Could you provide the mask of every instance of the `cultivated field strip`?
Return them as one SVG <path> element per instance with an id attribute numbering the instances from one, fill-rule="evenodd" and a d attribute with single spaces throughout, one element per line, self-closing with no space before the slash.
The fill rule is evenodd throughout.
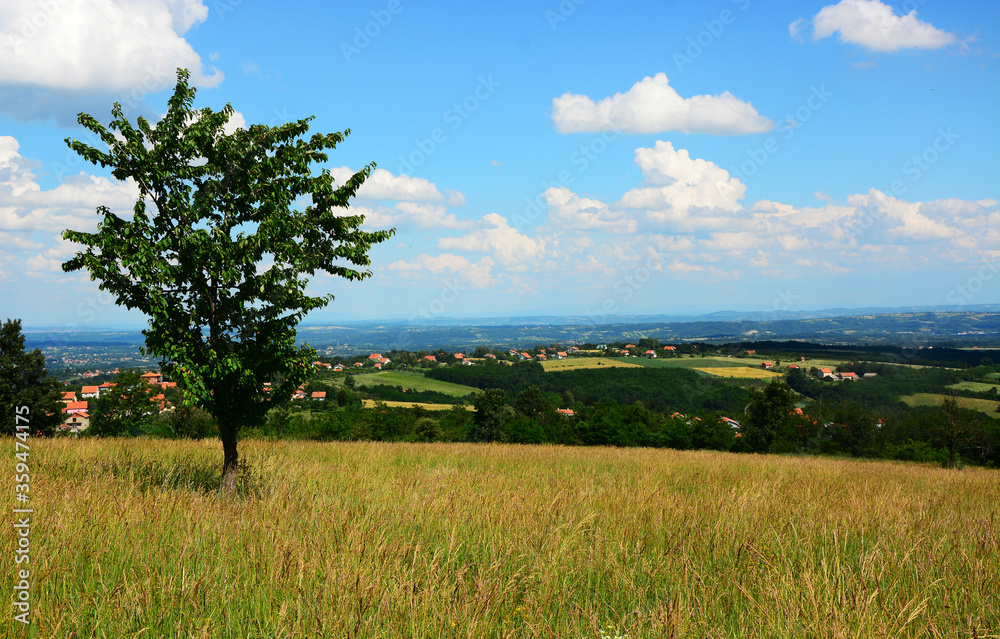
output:
<path id="1" fill-rule="evenodd" d="M 1000 473 L 988 470 L 951 471 L 916 465 L 657 450 L 436 444 L 242 442 L 248 467 L 238 500 L 217 497 L 221 451 L 217 442 L 61 440 L 33 441 L 33 630 L 38 637 L 779 637 L 980 637 L 1000 634 Z M 12 534 L 3 535 L 4 556 L 13 557 Z M 5 592 L 13 592 L 12 570 L 2 571 Z"/>

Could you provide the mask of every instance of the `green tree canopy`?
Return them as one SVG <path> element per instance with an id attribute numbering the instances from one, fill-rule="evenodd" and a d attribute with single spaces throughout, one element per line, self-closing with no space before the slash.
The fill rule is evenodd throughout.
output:
<path id="1" fill-rule="evenodd" d="M 61 420 L 60 392 L 57 380 L 46 373 L 45 358 L 38 349 L 29 352 L 25 351 L 24 338 L 21 329 L 21 321 L 8 319 L 0 327 L 0 420 L 3 434 L 12 435 L 15 431 L 15 408 L 22 406 L 30 407 L 26 416 L 32 433 L 50 435 Z"/>
<path id="2" fill-rule="evenodd" d="M 794 391 L 783 381 L 775 379 L 763 389 L 755 388 L 750 391 L 750 401 L 746 409 L 747 417 L 742 423 L 742 430 L 746 445 L 750 451 L 763 453 L 772 452 L 777 441 L 787 434 L 795 401 Z"/>
<path id="3" fill-rule="evenodd" d="M 181 69 L 165 116 L 154 125 L 140 116 L 133 126 L 116 102 L 107 128 L 85 113 L 77 120 L 107 145 L 106 151 L 68 138 L 68 146 L 92 163 L 111 168 L 114 178 L 134 181 L 141 193 L 129 219 L 100 206 L 97 232 L 66 230 L 62 236 L 85 247 L 62 266 L 67 272 L 84 269 L 122 304 L 149 316 L 145 351 L 163 359 L 163 369 L 184 387 L 190 402 L 199 403 L 216 418 L 224 450 L 224 489 L 234 491 L 237 459 L 236 432 L 248 424 L 259 424 L 270 406 L 286 399 L 312 372 L 313 348 L 295 346 L 296 325 L 310 311 L 327 305 L 334 296 L 309 294 L 307 277 L 321 271 L 355 281 L 370 277 L 368 250 L 391 236 L 393 231 L 362 231 L 363 215 L 340 214 L 376 165 L 369 164 L 342 185 L 336 185 L 329 171 L 314 169 L 350 132 L 307 135 L 311 117 L 275 126 L 255 125 L 225 133 L 234 109 L 228 104 L 220 111 L 193 108 L 195 89 L 188 86 L 189 72 Z M 271 392 L 263 391 L 265 381 L 273 383 Z"/>

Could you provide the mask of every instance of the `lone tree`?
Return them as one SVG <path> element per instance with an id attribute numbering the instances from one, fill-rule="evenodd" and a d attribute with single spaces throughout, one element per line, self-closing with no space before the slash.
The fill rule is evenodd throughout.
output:
<path id="1" fill-rule="evenodd" d="M 747 448 L 752 452 L 763 453 L 773 452 L 776 445 L 790 434 L 790 423 L 795 401 L 794 391 L 784 382 L 776 378 L 762 389 L 754 388 L 749 391 L 750 401 L 746 409 L 746 418 L 743 422 L 742 429 Z"/>
<path id="2" fill-rule="evenodd" d="M 339 215 L 375 167 L 372 163 L 338 186 L 328 171 L 313 169 L 351 132 L 306 135 L 312 117 L 275 126 L 255 125 L 226 134 L 224 130 L 235 110 L 228 104 L 220 111 L 193 108 L 195 89 L 188 86 L 189 71 L 178 69 L 176 87 L 163 120 L 153 124 L 141 117 L 132 125 L 115 102 L 108 128 L 86 113 L 77 117 L 80 124 L 102 138 L 107 151 L 67 138 L 67 145 L 88 161 L 111 169 L 115 179 L 133 179 L 141 193 L 128 220 L 103 207 L 97 209 L 103 219 L 95 233 L 67 230 L 62 236 L 86 247 L 63 265 L 65 271 L 84 269 L 123 305 L 149 316 L 144 352 L 161 358 L 163 370 L 184 386 L 188 403 L 201 405 L 216 418 L 224 450 L 223 490 L 236 491 L 237 433 L 245 425 L 260 423 L 270 406 L 285 400 L 311 375 L 315 350 L 295 345 L 296 326 L 309 311 L 326 306 L 334 296 L 306 294 L 307 278 L 319 270 L 354 281 L 370 277 L 368 254 L 370 247 L 391 237 L 394 231 L 361 231 L 362 215 Z"/>

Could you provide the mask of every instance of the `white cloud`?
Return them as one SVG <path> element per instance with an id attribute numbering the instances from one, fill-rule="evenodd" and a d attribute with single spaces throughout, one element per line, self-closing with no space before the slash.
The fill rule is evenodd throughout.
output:
<path id="1" fill-rule="evenodd" d="M 941 240 L 956 237 L 957 231 L 941 221 L 932 219 L 921 213 L 921 203 L 906 202 L 887 195 L 876 189 L 871 189 L 866 195 L 853 195 L 848 198 L 848 203 L 858 208 L 874 211 L 879 215 L 883 215 L 899 224 L 888 229 L 886 233 L 889 238 L 912 241 Z"/>
<path id="2" fill-rule="evenodd" d="M 955 36 L 918 19 L 916 9 L 903 16 L 895 14 L 892 7 L 877 0 L 842 0 L 837 4 L 824 7 L 812 18 L 813 40 L 818 41 L 839 31 L 841 42 L 856 44 L 871 50 L 883 52 L 894 52 L 904 48 L 935 49 L 957 42 Z"/>
<path id="3" fill-rule="evenodd" d="M 642 172 L 645 185 L 632 189 L 624 194 L 618 204 L 619 208 L 627 210 L 644 210 L 647 219 L 656 224 L 687 228 L 697 225 L 712 227 L 714 223 L 711 218 L 692 215 L 699 209 L 714 209 L 722 211 L 736 211 L 742 208 L 739 201 L 744 198 L 746 187 L 742 182 L 714 163 L 701 159 L 692 159 L 686 149 L 675 149 L 670 142 L 658 141 L 653 148 L 638 148 L 635 153 L 635 161 Z"/>
<path id="4" fill-rule="evenodd" d="M 537 238 L 531 238 L 522 234 L 510 226 L 505 218 L 495 213 L 491 213 L 483 217 L 481 221 L 483 228 L 463 237 L 447 237 L 438 239 L 437 248 L 444 250 L 451 250 L 488 253 L 505 267 L 514 268 L 530 263 L 534 263 L 543 258 L 545 251 L 545 241 Z"/>
<path id="5" fill-rule="evenodd" d="M 425 272 L 429 272 L 435 275 L 448 275 L 477 288 L 485 287 L 494 283 L 495 279 L 490 272 L 495 262 L 489 257 L 484 257 L 477 262 L 470 262 L 467 258 L 448 253 L 434 256 L 423 254 L 416 259 L 410 262 L 399 260 L 388 265 L 386 269 L 397 272 L 405 278 L 419 277 Z"/>
<path id="6" fill-rule="evenodd" d="M 168 88 L 174 83 L 176 67 L 189 68 L 194 85 L 209 87 L 217 85 L 224 77 L 216 68 L 206 71 L 200 57 L 183 37 L 189 29 L 207 18 L 208 8 L 201 0 L 146 0 L 139 2 L 124 0 L 53 0 L 47 3 L 7 2 L 0 4 L 0 86 L 0 110 L 20 119 L 57 117 L 63 123 L 73 122 L 78 111 L 108 110 L 112 100 L 120 101 L 126 108 L 144 108 L 143 100 L 146 95 Z"/>
<path id="7" fill-rule="evenodd" d="M 404 175 L 397 176 L 385 169 L 376 168 L 359 189 L 356 196 L 358 200 L 396 200 L 414 202 L 443 202 L 445 197 L 434 184 L 424 178 L 417 178 Z M 332 168 L 329 170 L 337 185 L 344 185 L 357 172 L 346 166 Z M 464 203 L 464 197 L 458 191 L 449 191 L 449 195 L 453 201 L 460 196 Z"/>
<path id="8" fill-rule="evenodd" d="M 41 231 L 70 228 L 81 230 L 94 228 L 98 220 L 95 210 L 98 206 L 107 206 L 121 215 L 130 210 L 140 195 L 133 182 L 120 182 L 81 173 L 70 177 L 54 189 L 42 190 L 31 169 L 31 162 L 19 154 L 19 143 L 14 137 L 0 135 L 0 230 Z"/>
<path id="9" fill-rule="evenodd" d="M 625 93 L 619 93 L 595 102 L 589 96 L 567 93 L 554 99 L 552 119 L 559 133 L 591 132 L 614 130 L 629 133 L 654 133 L 672 131 L 729 135 L 766 132 L 773 128 L 773 122 L 757 113 L 750 103 L 739 100 L 728 92 L 716 96 L 704 95 L 683 98 L 670 86 L 666 74 L 660 73 L 652 77 L 646 77 Z"/>
<path id="10" fill-rule="evenodd" d="M 454 229 L 468 229 L 474 226 L 473 222 L 466 220 L 460 220 L 443 205 L 414 202 L 397 202 L 393 208 L 395 213 L 392 224 L 407 227 L 413 227 L 424 230 L 437 228 Z"/>
<path id="11" fill-rule="evenodd" d="M 548 222 L 553 228 L 580 231 L 593 231 L 597 230 L 613 233 L 635 233 L 637 229 L 636 221 L 625 217 L 620 213 L 613 213 L 606 204 L 595 199 L 581 197 L 572 193 L 567 187 L 553 187 L 544 192 L 543 196 L 548 205 Z"/>

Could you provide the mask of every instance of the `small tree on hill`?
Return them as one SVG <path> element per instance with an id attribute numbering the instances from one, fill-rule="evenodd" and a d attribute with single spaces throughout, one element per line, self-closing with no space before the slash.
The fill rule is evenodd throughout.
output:
<path id="1" fill-rule="evenodd" d="M 752 452 L 765 453 L 772 452 L 775 444 L 785 433 L 789 424 L 794 406 L 794 393 L 790 387 L 782 381 L 775 379 L 763 389 L 753 388 L 750 392 L 750 401 L 746 410 L 747 418 L 743 421 L 741 430 L 747 447 Z"/>
<path id="2" fill-rule="evenodd" d="M 259 424 L 271 405 L 285 401 L 313 372 L 314 349 L 295 346 L 295 328 L 308 311 L 326 306 L 334 296 L 306 294 L 307 278 L 319 270 L 354 281 L 370 277 L 368 254 L 370 247 L 389 238 L 394 231 L 362 231 L 363 215 L 338 215 L 375 167 L 368 165 L 342 185 L 335 185 L 330 172 L 313 170 L 350 132 L 306 136 L 311 118 L 274 126 L 256 125 L 227 134 L 224 130 L 235 110 L 228 104 L 220 111 L 192 108 L 196 90 L 188 86 L 189 72 L 181 69 L 166 115 L 154 125 L 140 116 L 133 126 L 116 102 L 108 128 L 84 113 L 77 120 L 107 145 L 107 151 L 67 139 L 69 146 L 92 163 L 111 168 L 115 179 L 133 179 L 141 193 L 128 220 L 101 206 L 97 233 L 66 230 L 62 237 L 86 247 L 63 265 L 65 271 L 85 269 L 122 305 L 140 310 L 149 317 L 145 352 L 163 358 L 162 369 L 183 386 L 191 403 L 199 403 L 216 418 L 224 450 L 223 490 L 236 490 L 237 432 L 246 425 Z M 264 392 L 264 382 L 273 383 L 271 393 Z"/>

